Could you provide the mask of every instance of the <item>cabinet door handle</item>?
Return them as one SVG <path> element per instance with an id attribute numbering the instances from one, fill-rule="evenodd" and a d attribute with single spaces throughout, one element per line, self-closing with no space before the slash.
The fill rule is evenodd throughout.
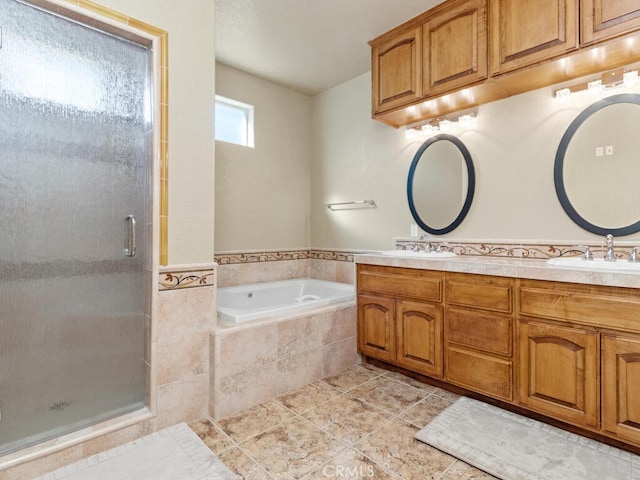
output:
<path id="1" fill-rule="evenodd" d="M 136 253 L 136 236 L 135 229 L 136 223 L 134 215 L 129 215 L 126 217 L 127 233 L 127 242 L 124 251 L 126 256 L 130 257 L 134 257 Z"/>

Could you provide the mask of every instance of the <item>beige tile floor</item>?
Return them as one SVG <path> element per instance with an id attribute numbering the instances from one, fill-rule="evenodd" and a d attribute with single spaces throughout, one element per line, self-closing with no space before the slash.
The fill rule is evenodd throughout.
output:
<path id="1" fill-rule="evenodd" d="M 386 371 L 369 365 L 355 366 L 237 415 L 217 422 L 204 418 L 189 425 L 213 452 L 234 472 L 244 479 L 363 479 L 384 480 L 388 479 L 421 480 L 489 480 L 495 478 L 414 439 L 414 434 L 457 398 L 453 393 L 419 382 L 400 374 Z"/>

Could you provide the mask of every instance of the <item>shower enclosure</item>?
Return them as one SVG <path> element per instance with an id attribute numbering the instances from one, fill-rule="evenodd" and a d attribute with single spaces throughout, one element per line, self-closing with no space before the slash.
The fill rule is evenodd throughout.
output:
<path id="1" fill-rule="evenodd" d="M 148 244 L 152 134 L 151 112 L 152 56 L 149 48 L 87 26 L 18 0 L 0 0 L 0 455 L 143 407 L 145 399 L 145 328 L 147 297 Z"/>

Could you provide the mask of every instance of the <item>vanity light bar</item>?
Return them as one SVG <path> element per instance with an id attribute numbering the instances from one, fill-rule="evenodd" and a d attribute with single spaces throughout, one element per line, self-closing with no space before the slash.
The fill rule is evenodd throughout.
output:
<path id="1" fill-rule="evenodd" d="M 440 132 L 446 133 L 455 130 L 464 130 L 472 127 L 477 116 L 478 112 L 477 107 L 473 109 L 459 112 L 441 117 L 430 119 L 425 122 L 409 125 L 405 127 L 405 138 L 410 139 L 417 139 L 436 134 Z"/>
<path id="2" fill-rule="evenodd" d="M 625 71 L 623 67 L 615 70 L 603 73 L 600 78 L 592 81 L 571 85 L 554 91 L 553 95 L 561 102 L 565 102 L 569 100 L 571 94 L 586 91 L 594 95 L 598 95 L 607 90 L 621 86 L 631 87 L 637 85 L 638 81 L 638 70 Z"/>

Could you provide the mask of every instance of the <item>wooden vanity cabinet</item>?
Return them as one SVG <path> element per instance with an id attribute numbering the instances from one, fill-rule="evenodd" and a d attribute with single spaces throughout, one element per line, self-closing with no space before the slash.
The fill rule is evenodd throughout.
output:
<path id="1" fill-rule="evenodd" d="M 449 382 L 489 396 L 509 402 L 513 400 L 513 292 L 514 280 L 509 278 L 467 274 L 447 273 L 445 287 L 445 379 Z"/>
<path id="2" fill-rule="evenodd" d="M 640 291 L 635 289 L 531 280 L 519 280 L 518 340 L 519 344 L 519 376 L 518 402 L 526 407 L 572 424 L 600 431 L 636 445 L 640 445 L 640 404 L 637 396 L 640 392 Z"/>
<path id="3" fill-rule="evenodd" d="M 582 284 L 357 264 L 358 297 L 358 350 L 364 355 L 465 389 L 524 409 L 640 448 L 640 289 Z"/>
<path id="4" fill-rule="evenodd" d="M 443 274 L 439 272 L 367 265 L 357 265 L 358 304 L 357 324 L 358 330 L 358 349 L 361 354 L 429 376 L 439 378 L 443 376 L 442 331 L 442 294 Z"/>
<path id="5" fill-rule="evenodd" d="M 503 73 L 538 63 L 577 49 L 579 40 L 578 23 L 578 0 L 489 0 L 490 67 L 492 75 Z"/>
<path id="6" fill-rule="evenodd" d="M 610 39 L 610 38 L 640 29 L 640 2 L 636 0 L 581 0 L 581 43 L 586 45 L 592 43 Z"/>
<path id="7" fill-rule="evenodd" d="M 374 116 L 380 113 L 415 102 L 422 97 L 422 48 L 421 25 L 411 27 L 393 32 L 379 42 L 372 43 L 372 112 Z"/>
<path id="8" fill-rule="evenodd" d="M 614 435 L 619 439 L 640 446 L 640 337 L 616 334 L 607 334 L 602 336 L 602 429 Z"/>

